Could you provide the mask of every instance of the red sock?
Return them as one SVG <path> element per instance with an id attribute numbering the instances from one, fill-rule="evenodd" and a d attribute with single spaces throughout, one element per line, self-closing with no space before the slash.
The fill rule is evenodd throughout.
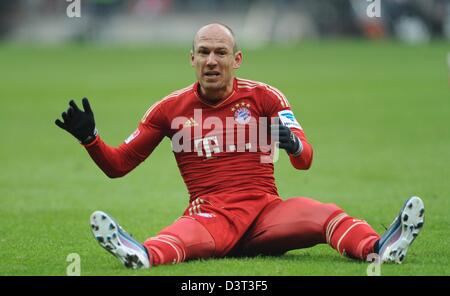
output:
<path id="1" fill-rule="evenodd" d="M 151 266 L 173 263 L 172 264 L 183 262 L 186 258 L 186 254 L 184 245 L 182 241 L 175 236 L 170 234 L 160 234 L 155 237 L 151 237 L 144 242 L 144 245 L 150 255 Z"/>
<path id="2" fill-rule="evenodd" d="M 325 231 L 327 242 L 342 255 L 357 259 L 365 260 L 369 254 L 373 252 L 375 242 L 381 237 L 363 220 L 355 219 L 342 211 L 338 211 L 333 214 L 325 225 Z"/>

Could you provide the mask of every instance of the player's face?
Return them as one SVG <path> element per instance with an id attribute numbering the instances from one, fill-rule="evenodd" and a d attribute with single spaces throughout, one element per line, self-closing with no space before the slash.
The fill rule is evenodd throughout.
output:
<path id="1" fill-rule="evenodd" d="M 194 43 L 194 50 L 191 54 L 191 61 L 192 65 L 195 69 L 197 78 L 203 91 L 207 94 L 219 94 L 228 95 L 232 90 L 233 86 L 234 70 L 239 68 L 242 61 L 242 53 L 239 51 L 235 53 L 233 51 L 234 42 L 230 34 L 221 28 L 218 30 L 210 30 L 203 33 L 200 31 Z M 222 97 L 216 97 L 215 99 L 222 99 Z"/>

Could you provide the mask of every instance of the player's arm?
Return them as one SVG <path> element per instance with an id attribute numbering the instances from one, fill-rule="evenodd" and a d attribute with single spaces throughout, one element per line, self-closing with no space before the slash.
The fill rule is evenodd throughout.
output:
<path id="1" fill-rule="evenodd" d="M 123 176 L 133 169 L 148 157 L 164 136 L 163 130 L 156 125 L 152 123 L 152 118 L 148 115 L 145 121 L 141 122 L 135 132 L 123 143 L 118 147 L 112 147 L 106 144 L 97 133 L 95 125 L 94 115 L 86 97 L 83 101 L 84 112 L 77 107 L 75 102 L 71 101 L 69 109 L 62 114 L 63 122 L 58 119 L 55 122 L 59 127 L 69 132 L 80 141 L 94 161 L 107 176 L 114 178 Z"/>
<path id="2" fill-rule="evenodd" d="M 289 155 L 291 163 L 296 169 L 303 170 L 307 170 L 311 166 L 313 157 L 313 151 L 312 147 L 308 141 L 302 128 L 296 119 L 294 114 L 291 109 L 288 101 L 284 95 L 278 90 L 272 87 L 266 86 L 265 109 L 271 118 L 278 118 L 271 127 L 271 134 L 278 133 L 279 148 L 284 149 Z"/>

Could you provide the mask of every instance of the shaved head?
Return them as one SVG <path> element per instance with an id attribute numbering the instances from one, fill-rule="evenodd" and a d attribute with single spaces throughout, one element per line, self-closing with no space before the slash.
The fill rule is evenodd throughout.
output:
<path id="1" fill-rule="evenodd" d="M 210 102 L 217 102 L 229 96 L 233 91 L 234 73 L 240 66 L 242 62 L 242 52 L 238 50 L 233 32 L 228 26 L 218 23 L 211 23 L 200 28 L 195 35 L 190 57 L 192 66 L 195 70 L 196 76 L 200 86 L 198 91 L 202 97 Z"/>
<path id="2" fill-rule="evenodd" d="M 233 30 L 228 26 L 224 24 L 218 23 L 210 23 L 200 28 L 195 35 L 193 41 L 192 45 L 192 49 L 193 53 L 195 51 L 195 47 L 198 41 L 199 40 L 205 38 L 205 36 L 209 36 L 212 34 L 217 36 L 222 35 L 225 39 L 229 39 L 226 41 L 231 41 L 233 52 L 235 54 L 238 50 L 237 44 Z"/>

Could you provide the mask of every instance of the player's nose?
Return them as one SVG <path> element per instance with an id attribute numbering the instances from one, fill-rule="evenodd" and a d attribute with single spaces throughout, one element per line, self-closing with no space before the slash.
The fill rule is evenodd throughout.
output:
<path id="1" fill-rule="evenodd" d="M 208 56 L 206 63 L 208 66 L 212 66 L 217 65 L 217 60 L 215 55 L 212 51 Z"/>

